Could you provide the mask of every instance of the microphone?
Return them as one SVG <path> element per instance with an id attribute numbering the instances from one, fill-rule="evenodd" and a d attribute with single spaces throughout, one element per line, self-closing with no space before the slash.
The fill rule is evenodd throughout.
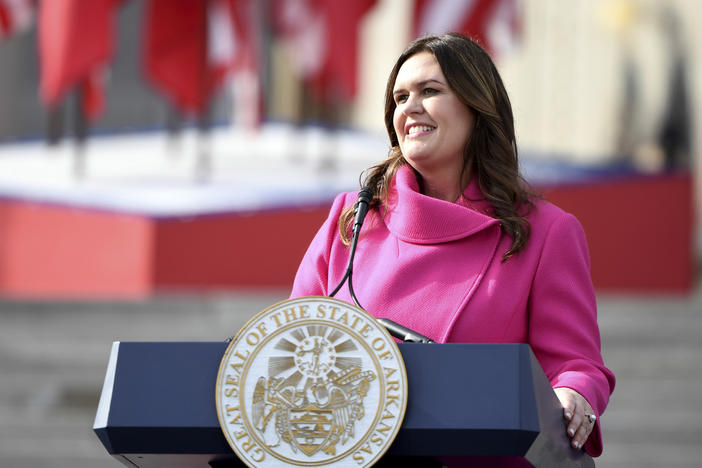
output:
<path id="1" fill-rule="evenodd" d="M 403 326 L 391 320 L 383 318 L 379 318 L 376 320 L 383 325 L 393 337 L 403 340 L 404 342 L 427 343 L 436 343 L 429 338 Z"/>
<path id="2" fill-rule="evenodd" d="M 341 288 L 344 283 L 348 280 L 348 287 L 352 298 L 356 306 L 363 309 L 355 295 L 352 282 L 352 277 L 353 263 L 358 239 L 363 222 L 367 213 L 369 204 L 373 197 L 373 189 L 369 185 L 360 189 L 357 201 L 354 207 L 355 218 L 352 230 L 352 236 L 350 248 L 349 258 L 345 274 L 340 282 L 334 290 L 328 296 L 333 297 Z"/>
<path id="3" fill-rule="evenodd" d="M 352 231 L 355 236 L 358 230 L 359 232 L 364 220 L 367 213 L 369 204 L 372 199 L 373 195 L 373 191 L 370 186 L 366 186 L 361 189 L 358 196 L 358 199 L 354 208 L 355 218 Z"/>

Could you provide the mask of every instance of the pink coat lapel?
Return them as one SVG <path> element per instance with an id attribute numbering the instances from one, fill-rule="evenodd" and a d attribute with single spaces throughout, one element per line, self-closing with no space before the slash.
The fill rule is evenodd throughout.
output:
<path id="1" fill-rule="evenodd" d="M 397 321 L 438 341 L 444 341 L 448 336 L 459 313 L 466 308 L 473 293 L 477 288 L 495 254 L 501 233 L 498 221 L 476 210 L 485 211 L 484 202 L 478 201 L 479 189 L 471 184 L 463 195 L 469 201 L 462 199 L 457 203 L 450 203 L 422 195 L 413 172 L 409 166 L 404 166 L 398 171 L 390 196 L 389 209 L 382 221 L 374 219 L 364 228 L 358 247 L 354 269 L 354 285 L 359 300 L 366 310 L 376 316 Z M 337 297 L 343 300 L 351 300 L 344 287 Z"/>

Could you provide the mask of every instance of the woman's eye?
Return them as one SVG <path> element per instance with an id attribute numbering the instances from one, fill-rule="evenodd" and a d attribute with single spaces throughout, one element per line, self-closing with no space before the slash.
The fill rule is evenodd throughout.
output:
<path id="1" fill-rule="evenodd" d="M 437 89 L 431 88 L 425 88 L 424 91 L 425 94 L 428 95 L 433 95 L 438 93 L 439 92 Z"/>
<path id="2" fill-rule="evenodd" d="M 397 105 L 398 104 L 404 102 L 407 100 L 407 95 L 405 94 L 401 94 L 403 95 L 397 95 L 395 99 Z"/>

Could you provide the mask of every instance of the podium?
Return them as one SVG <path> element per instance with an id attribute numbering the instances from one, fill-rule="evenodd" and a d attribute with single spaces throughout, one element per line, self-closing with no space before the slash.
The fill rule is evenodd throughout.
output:
<path id="1" fill-rule="evenodd" d="M 588 454 L 571 448 L 565 430 L 562 408 L 532 351 L 527 344 L 430 344 L 398 343 L 407 371 L 409 392 L 408 404 L 403 425 L 385 457 L 498 456 L 522 456 L 537 467 L 591 467 L 595 464 Z M 128 467 L 174 467 L 241 466 L 221 431 L 215 409 L 215 384 L 220 362 L 227 347 L 227 342 L 114 342 L 109 360 L 105 380 L 93 429 L 109 454 Z"/>

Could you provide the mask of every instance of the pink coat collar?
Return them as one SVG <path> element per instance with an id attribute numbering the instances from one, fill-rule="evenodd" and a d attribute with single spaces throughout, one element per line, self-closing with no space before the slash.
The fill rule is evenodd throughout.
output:
<path id="1" fill-rule="evenodd" d="M 472 180 L 460 198 L 453 203 L 426 196 L 420 193 L 417 179 L 412 167 L 406 164 L 399 168 L 393 180 L 389 195 L 389 210 L 383 219 L 389 231 L 403 241 L 419 244 L 433 244 L 447 242 L 467 237 L 499 222 L 487 214 L 491 212 L 489 203 L 485 201 L 476 181 Z"/>

